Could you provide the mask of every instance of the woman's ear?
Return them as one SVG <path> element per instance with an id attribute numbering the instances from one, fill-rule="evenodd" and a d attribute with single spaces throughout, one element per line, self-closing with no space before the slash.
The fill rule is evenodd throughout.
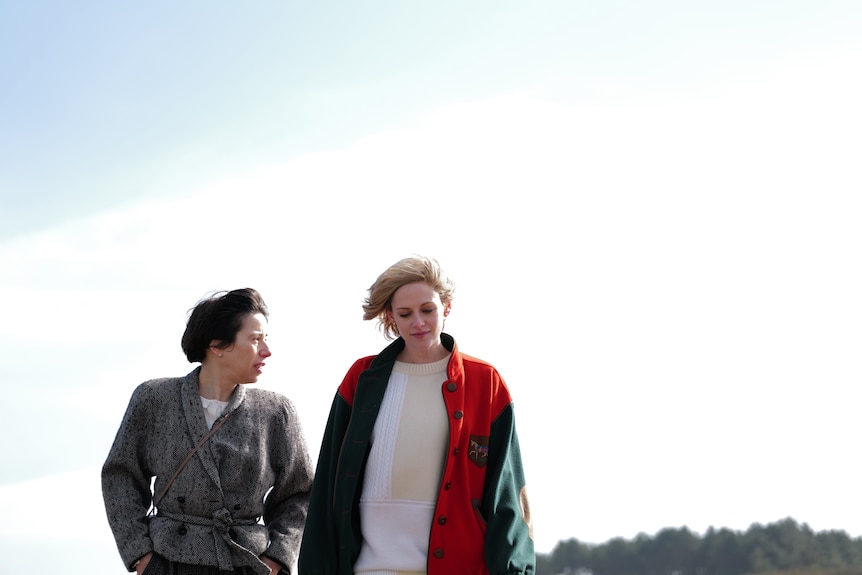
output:
<path id="1" fill-rule="evenodd" d="M 212 340 L 208 348 L 212 353 L 219 357 L 222 357 L 224 351 L 219 347 L 222 343 L 222 340 Z"/>
<path id="2" fill-rule="evenodd" d="M 451 311 L 451 302 L 449 302 L 445 304 L 444 305 L 443 313 L 444 317 L 447 317 Z"/>

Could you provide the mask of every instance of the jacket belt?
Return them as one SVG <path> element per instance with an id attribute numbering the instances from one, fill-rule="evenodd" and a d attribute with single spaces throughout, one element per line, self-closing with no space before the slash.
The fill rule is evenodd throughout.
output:
<path id="1" fill-rule="evenodd" d="M 241 565 L 247 566 L 264 575 L 268 575 L 269 570 L 255 554 L 241 546 L 231 539 L 229 529 L 233 526 L 249 526 L 258 524 L 257 519 L 234 520 L 229 511 L 224 507 L 213 512 L 210 518 L 158 510 L 157 515 L 188 524 L 212 527 L 215 536 L 218 569 L 230 571 L 234 569 L 234 562 L 232 558 L 231 549 L 239 556 Z"/>

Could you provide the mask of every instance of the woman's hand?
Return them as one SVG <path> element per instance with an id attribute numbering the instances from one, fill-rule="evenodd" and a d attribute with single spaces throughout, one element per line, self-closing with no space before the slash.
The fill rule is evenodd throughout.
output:
<path id="1" fill-rule="evenodd" d="M 138 561 L 135 567 L 137 575 L 141 575 L 146 568 L 151 559 L 153 554 L 152 552 L 148 552 L 148 553 L 141 557 Z"/>
<path id="2" fill-rule="evenodd" d="M 280 572 L 281 566 L 277 563 L 265 556 L 260 557 L 260 559 L 270 570 L 270 575 L 276 575 Z"/>

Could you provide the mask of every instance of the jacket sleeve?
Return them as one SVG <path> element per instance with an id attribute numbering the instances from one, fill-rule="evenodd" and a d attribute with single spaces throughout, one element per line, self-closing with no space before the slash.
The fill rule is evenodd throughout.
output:
<path id="1" fill-rule="evenodd" d="M 279 455 L 277 462 L 278 467 L 274 486 L 266 498 L 263 517 L 269 532 L 270 544 L 264 555 L 278 562 L 285 568 L 291 568 L 296 562 L 306 517 L 313 476 L 313 469 L 304 433 L 293 404 L 284 398 L 284 422 L 276 440 L 273 444 Z"/>
<path id="2" fill-rule="evenodd" d="M 121 557 L 128 570 L 132 571 L 132 564 L 142 556 L 154 549 L 149 533 L 147 513 L 153 497 L 150 488 L 151 471 L 147 467 L 146 441 L 151 418 L 149 412 L 151 403 L 147 387 L 142 383 L 134 392 L 101 473 L 102 489 L 107 518 L 113 533 Z"/>
<path id="3" fill-rule="evenodd" d="M 487 471 L 482 506 L 483 515 L 487 518 L 487 528 L 485 542 L 485 553 L 488 567 L 491 575 L 516 574 L 531 575 L 535 573 L 535 554 L 532 536 L 532 525 L 518 438 L 516 433 L 513 404 L 509 403 L 492 423 L 491 430 Z"/>
<path id="4" fill-rule="evenodd" d="M 339 543 L 337 539 L 333 503 L 339 454 L 352 409 L 348 402 L 337 393 L 332 403 L 319 454 L 311 496 L 299 557 L 298 568 L 300 575 L 335 575 L 338 569 Z"/>

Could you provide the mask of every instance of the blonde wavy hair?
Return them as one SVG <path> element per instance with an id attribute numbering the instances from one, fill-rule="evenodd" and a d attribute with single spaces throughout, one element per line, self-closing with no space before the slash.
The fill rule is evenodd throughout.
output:
<path id="1" fill-rule="evenodd" d="M 363 303 L 363 320 L 369 320 L 378 319 L 378 326 L 388 340 L 394 340 L 400 335 L 395 324 L 389 317 L 392 299 L 396 291 L 404 285 L 421 282 L 427 284 L 438 294 L 443 305 L 449 305 L 454 298 L 455 284 L 443 271 L 438 261 L 432 258 L 416 255 L 399 261 L 388 268 L 382 273 L 368 290 L 368 294 Z"/>

